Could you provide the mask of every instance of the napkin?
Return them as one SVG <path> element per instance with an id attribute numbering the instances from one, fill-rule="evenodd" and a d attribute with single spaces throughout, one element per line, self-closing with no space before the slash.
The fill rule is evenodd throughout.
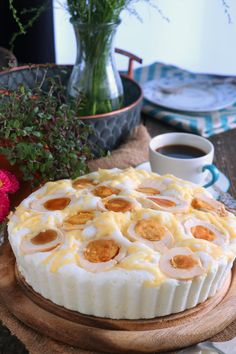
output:
<path id="1" fill-rule="evenodd" d="M 144 99 L 142 112 L 160 121 L 173 126 L 177 129 L 201 135 L 205 137 L 209 137 L 214 135 L 231 129 L 236 128 L 236 102 L 231 106 L 221 110 L 212 112 L 202 113 L 192 113 L 180 111 L 169 110 L 151 103 Z M 150 80 L 157 80 L 161 78 L 184 78 L 192 79 L 196 78 L 196 74 L 191 73 L 185 70 L 183 70 L 174 66 L 162 64 L 162 63 L 157 62 L 150 65 L 136 69 L 134 73 L 134 79 L 141 85 Z M 213 76 L 207 75 L 197 74 L 198 79 L 205 79 Z"/>

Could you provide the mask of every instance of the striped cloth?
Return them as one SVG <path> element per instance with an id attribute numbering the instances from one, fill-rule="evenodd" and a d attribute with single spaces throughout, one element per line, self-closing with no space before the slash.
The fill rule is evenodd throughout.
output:
<path id="1" fill-rule="evenodd" d="M 236 104 L 221 110 L 207 113 L 193 113 L 176 111 L 172 111 L 162 107 L 155 105 L 144 99 L 143 110 L 144 113 L 173 126 L 177 129 L 190 132 L 207 137 L 235 128 L 236 128 Z M 151 80 L 162 78 L 169 78 L 173 77 L 193 79 L 197 78 L 199 79 L 204 78 L 205 80 L 208 75 L 193 74 L 173 66 L 157 63 L 136 69 L 134 73 L 134 79 L 142 85 L 144 83 Z M 209 77 L 213 77 L 209 75 Z"/>

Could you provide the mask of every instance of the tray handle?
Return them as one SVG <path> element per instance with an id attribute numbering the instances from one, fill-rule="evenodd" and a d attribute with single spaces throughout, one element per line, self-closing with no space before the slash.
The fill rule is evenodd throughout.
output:
<path id="1" fill-rule="evenodd" d="M 128 68 L 128 72 L 127 76 L 132 79 L 133 77 L 133 73 L 134 67 L 133 69 L 134 64 L 134 60 L 135 61 L 141 64 L 142 64 L 143 60 L 139 57 L 130 52 L 127 51 L 122 49 L 116 48 L 115 47 L 115 52 L 119 54 L 123 55 L 129 58 Z"/>

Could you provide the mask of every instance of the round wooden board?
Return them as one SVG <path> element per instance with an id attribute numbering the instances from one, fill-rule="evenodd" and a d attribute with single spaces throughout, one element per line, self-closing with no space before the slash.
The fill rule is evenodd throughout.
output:
<path id="1" fill-rule="evenodd" d="M 25 285 L 23 278 L 18 282 L 15 275 L 15 258 L 7 241 L 0 249 L 0 297 L 9 310 L 19 319 L 27 325 L 41 333 L 63 342 L 86 350 L 99 351 L 103 353 L 155 353 L 182 348 L 205 340 L 220 332 L 236 319 L 236 267 L 234 267 L 232 281 L 228 280 L 222 289 L 215 297 L 196 307 L 180 314 L 149 320 L 137 321 L 100 319 L 95 317 L 82 315 L 55 305 L 39 296 L 29 287 Z"/>

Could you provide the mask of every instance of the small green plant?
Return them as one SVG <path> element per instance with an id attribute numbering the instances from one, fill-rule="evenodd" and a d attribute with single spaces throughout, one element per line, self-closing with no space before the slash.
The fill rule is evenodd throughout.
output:
<path id="1" fill-rule="evenodd" d="M 9 44 L 12 51 L 14 47 L 16 41 L 19 36 L 24 35 L 26 34 L 29 29 L 33 27 L 34 23 L 38 20 L 43 12 L 47 9 L 48 5 L 48 1 L 46 0 L 45 1 L 45 2 L 42 6 L 38 7 L 24 8 L 19 14 L 14 4 L 16 0 L 8 0 L 9 6 L 9 10 L 10 8 L 13 18 L 17 25 L 19 30 L 13 34 Z"/>
<path id="2" fill-rule="evenodd" d="M 42 88 L 42 83 L 34 89 L 29 89 L 21 86 L 15 91 L 0 90 L 0 138 L 1 144 L 0 149 L 0 153 L 5 155 L 11 165 L 17 164 L 23 175 L 23 180 L 29 180 L 35 186 L 45 181 L 66 178 L 74 178 L 86 172 L 87 172 L 86 160 L 93 157 L 91 150 L 91 146 L 88 142 L 88 138 L 91 131 L 90 127 L 77 118 L 78 108 L 81 103 L 75 100 L 65 101 L 66 96 L 65 89 L 59 82 L 59 79 L 50 79 L 47 83 L 48 87 L 46 93 Z"/>

